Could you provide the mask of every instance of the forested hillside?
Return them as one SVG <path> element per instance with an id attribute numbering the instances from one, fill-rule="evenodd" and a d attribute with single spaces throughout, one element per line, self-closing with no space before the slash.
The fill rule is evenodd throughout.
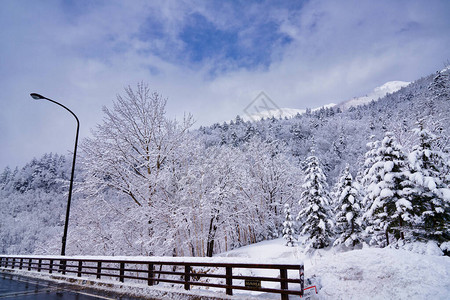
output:
<path id="1" fill-rule="evenodd" d="M 449 240 L 449 211 L 450 91 L 449 70 L 447 69 L 416 81 L 396 92 L 369 104 L 347 109 L 327 108 L 286 119 L 271 118 L 255 122 L 245 122 L 239 116 L 231 122 L 193 129 L 193 116 L 187 115 L 181 123 L 168 118 L 165 113 L 166 100 L 142 83 L 135 88 L 127 88 L 123 96 L 118 96 L 112 108 L 104 108 L 104 122 L 93 130 L 93 136 L 82 141 L 68 240 L 67 254 L 209 256 L 241 246 L 280 236 L 286 227 L 286 204 L 296 220 L 293 231 L 306 235 L 308 246 L 312 249 L 342 244 L 352 247 L 364 242 L 379 247 L 395 244 L 402 246 L 416 240 L 434 240 L 444 250 Z M 58 254 L 60 245 L 69 167 L 64 157 L 50 154 L 33 161 L 22 169 L 4 170 L 0 178 L 0 252 Z"/>
<path id="2" fill-rule="evenodd" d="M 38 159 L 34 159 L 22 168 L 13 170 L 6 168 L 0 175 L 0 224 L 0 253 L 34 253 L 43 241 L 54 239 L 60 240 L 62 231 L 68 185 L 66 183 L 70 175 L 70 166 L 64 156 L 49 153 Z"/>

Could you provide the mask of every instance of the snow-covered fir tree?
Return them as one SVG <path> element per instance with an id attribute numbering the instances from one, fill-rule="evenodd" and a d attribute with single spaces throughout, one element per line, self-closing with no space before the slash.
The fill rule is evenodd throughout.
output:
<path id="1" fill-rule="evenodd" d="M 285 245 L 288 246 L 293 247 L 295 242 L 293 220 L 291 214 L 291 210 L 290 205 L 286 202 L 284 209 L 285 216 L 285 220 L 283 223 L 283 229 L 282 234 L 283 232 L 283 237 L 286 241 Z"/>
<path id="2" fill-rule="evenodd" d="M 418 144 L 413 149 L 408 158 L 411 165 L 411 179 L 416 186 L 417 190 L 413 205 L 417 216 L 414 232 L 422 238 L 434 240 L 441 243 L 450 240 L 450 192 L 448 185 L 445 181 L 445 169 L 448 168 L 443 152 L 433 148 L 433 141 L 438 138 L 425 128 L 425 120 L 422 119 L 418 121 L 417 126 L 413 131 L 418 137 Z"/>
<path id="3" fill-rule="evenodd" d="M 375 244 L 379 246 L 385 246 L 390 244 L 389 234 L 393 234 L 396 239 L 405 239 L 405 230 L 411 224 L 413 211 L 411 200 L 413 193 L 412 184 L 409 178 L 409 174 L 407 157 L 391 132 L 386 132 L 383 140 L 377 151 L 377 156 L 376 161 L 369 170 L 367 176 L 371 176 L 371 181 L 367 191 L 367 197 L 372 204 L 370 208 L 364 216 L 369 224 L 369 229 L 373 230 L 371 244 Z"/>
<path id="4" fill-rule="evenodd" d="M 306 161 L 307 165 L 306 173 L 303 186 L 302 187 L 303 191 L 299 203 L 300 207 L 303 207 L 298 214 L 297 218 L 302 224 L 301 234 L 305 234 L 309 236 L 305 242 L 307 244 L 307 248 L 313 248 L 318 249 L 326 247 L 330 244 L 330 240 L 332 235 L 332 229 L 329 211 L 329 201 L 330 203 L 328 188 L 325 175 L 319 164 L 318 158 L 314 154 L 315 150 L 312 150 L 311 156 L 308 157 Z"/>
<path id="5" fill-rule="evenodd" d="M 335 222 L 336 222 L 335 228 L 335 232 L 339 235 L 334 244 L 335 245 L 343 244 L 347 246 L 354 246 L 362 242 L 360 217 L 361 209 L 361 199 L 359 189 L 360 191 L 359 185 L 354 181 L 349 169 L 348 164 L 342 173 L 336 189 L 341 192 L 335 195 L 338 197 L 337 202 Z"/>
<path id="6" fill-rule="evenodd" d="M 378 179 L 370 174 L 370 171 L 373 165 L 380 159 L 377 153 L 380 142 L 381 141 L 375 140 L 375 136 L 371 135 L 370 140 L 366 145 L 368 149 L 365 155 L 365 159 L 363 169 L 363 173 L 361 182 L 365 190 L 371 191 L 371 186 L 377 183 Z M 365 212 L 372 206 L 373 202 L 373 198 L 370 193 L 366 193 L 363 198 L 363 206 Z"/>

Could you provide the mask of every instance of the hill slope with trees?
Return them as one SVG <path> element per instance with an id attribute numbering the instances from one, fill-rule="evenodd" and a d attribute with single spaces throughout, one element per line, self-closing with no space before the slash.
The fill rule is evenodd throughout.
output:
<path id="1" fill-rule="evenodd" d="M 356 245 L 368 242 L 377 247 L 394 246 L 402 247 L 414 241 L 433 241 L 445 251 L 449 240 L 449 138 L 450 92 L 449 69 L 417 80 L 404 88 L 377 101 L 343 111 L 339 108 L 325 108 L 288 119 L 270 118 L 255 122 L 245 122 L 238 116 L 233 122 L 192 129 L 192 116 L 188 115 L 180 122 L 168 118 L 165 111 L 166 99 L 141 82 L 135 89 L 128 87 L 123 96 L 118 96 L 112 108 L 104 108 L 104 121 L 93 130 L 93 136 L 82 141 L 68 240 L 67 254 L 209 256 L 260 241 L 281 237 L 286 216 L 284 210 L 287 203 L 298 222 L 294 231 L 306 233 L 311 250 L 335 244 Z M 57 254 L 60 246 L 61 217 L 65 204 L 64 190 L 67 186 L 68 166 L 64 157 L 48 154 L 19 170 L 6 169 L 0 177 L 0 205 L 7 208 L 0 211 L 0 230 L 1 251 L 7 253 L 28 253 Z M 306 189 L 319 191 L 307 196 Z M 306 229 L 313 224 L 320 228 Z M 345 168 L 348 174 L 342 178 Z M 317 167 L 311 168 L 312 160 Z"/>

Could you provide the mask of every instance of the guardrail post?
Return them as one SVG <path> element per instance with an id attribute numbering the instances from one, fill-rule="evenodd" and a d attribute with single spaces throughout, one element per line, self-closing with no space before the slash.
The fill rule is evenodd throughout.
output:
<path id="1" fill-rule="evenodd" d="M 14 269 L 15 265 L 15 258 L 13 258 L 12 261 L 12 269 Z"/>
<path id="2" fill-rule="evenodd" d="M 40 272 L 41 272 L 42 259 L 39 259 L 38 262 L 38 267 L 37 271 Z"/>
<path id="3" fill-rule="evenodd" d="M 190 266 L 186 265 L 185 268 L 185 273 L 184 278 L 185 276 L 185 282 L 184 286 L 185 290 L 190 290 L 190 283 L 189 285 L 190 277 Z"/>
<path id="4" fill-rule="evenodd" d="M 50 259 L 49 264 L 49 273 L 52 274 L 53 268 L 53 259 Z"/>
<path id="5" fill-rule="evenodd" d="M 299 272 L 299 276 L 301 283 L 300 282 L 301 288 L 301 295 L 303 298 L 304 292 L 304 265 L 300 265 Z"/>
<path id="6" fill-rule="evenodd" d="M 103 262 L 99 261 L 97 263 L 97 271 L 96 278 L 99 279 L 101 278 L 101 269 L 102 263 Z"/>
<path id="7" fill-rule="evenodd" d="M 31 269 L 32 261 L 32 259 L 28 259 L 28 271 L 32 270 Z"/>
<path id="8" fill-rule="evenodd" d="M 154 265 L 152 264 L 148 264 L 148 285 L 150 286 L 154 285 L 154 279 L 153 281 L 154 273 Z"/>
<path id="9" fill-rule="evenodd" d="M 232 267 L 226 267 L 226 293 L 227 295 L 231 295 L 233 294 L 232 283 Z"/>
<path id="10" fill-rule="evenodd" d="M 125 264 L 124 262 L 120 262 L 120 273 L 119 280 L 120 282 L 124 282 L 124 274 Z"/>
<path id="11" fill-rule="evenodd" d="M 77 277 L 81 277 L 82 267 L 82 262 L 81 259 L 78 263 L 78 270 Z"/>
<path id="12" fill-rule="evenodd" d="M 19 269 L 22 269 L 23 265 L 23 258 L 20 258 Z"/>
<path id="13" fill-rule="evenodd" d="M 66 273 L 66 264 L 67 264 L 66 260 L 60 260 L 60 270 L 63 275 L 67 274 Z"/>
<path id="14" fill-rule="evenodd" d="M 287 278 L 287 270 L 281 268 L 280 271 L 280 286 L 282 290 L 288 290 L 288 282 L 284 280 L 288 279 Z M 288 294 L 283 294 L 282 292 L 281 296 L 281 300 L 288 300 L 289 296 Z"/>

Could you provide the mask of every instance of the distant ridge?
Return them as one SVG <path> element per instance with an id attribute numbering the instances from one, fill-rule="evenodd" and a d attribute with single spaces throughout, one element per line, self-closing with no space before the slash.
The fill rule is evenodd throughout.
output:
<path id="1" fill-rule="evenodd" d="M 249 115 L 245 115 L 241 118 L 245 121 L 257 121 L 263 119 L 271 118 L 273 117 L 278 119 L 279 118 L 291 118 L 297 115 L 298 114 L 302 114 L 306 113 L 306 109 L 281 108 L 277 109 L 274 109 L 262 111 L 261 112 Z M 310 110 L 313 111 L 319 110 L 322 108 L 328 108 L 336 106 L 336 104 L 332 103 Z"/>
<path id="2" fill-rule="evenodd" d="M 387 94 L 391 94 L 410 84 L 410 82 L 400 81 L 389 81 L 382 85 L 373 89 L 369 94 L 360 97 L 356 97 L 338 104 L 332 103 L 316 108 L 315 108 L 310 111 L 316 111 L 322 108 L 326 108 L 337 107 L 343 110 L 349 109 L 350 107 L 354 107 L 370 103 L 372 101 L 376 101 L 381 98 L 385 97 Z M 305 109 L 285 108 L 275 109 L 267 110 L 252 114 L 247 115 L 243 115 L 242 118 L 245 121 L 258 121 L 262 119 L 273 118 L 291 118 L 299 114 L 303 114 L 307 111 Z"/>

